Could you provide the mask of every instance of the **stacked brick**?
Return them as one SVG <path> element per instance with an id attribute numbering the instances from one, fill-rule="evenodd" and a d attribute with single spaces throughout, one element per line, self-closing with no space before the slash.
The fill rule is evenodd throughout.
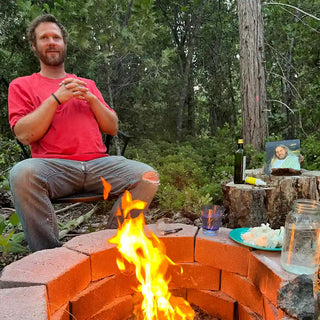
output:
<path id="1" fill-rule="evenodd" d="M 134 301 L 134 288 L 137 284 L 133 267 L 129 266 L 125 272 L 119 272 L 116 262 L 119 253 L 115 247 L 107 241 L 115 234 L 116 230 L 104 230 L 73 238 L 60 248 L 36 252 L 5 267 L 0 276 L 0 320 L 32 320 L 67 320 L 71 319 L 84 320 L 122 320 L 131 317 Z M 197 227 L 175 223 L 174 227 L 182 227 L 183 230 L 175 234 L 163 236 L 158 232 L 155 225 L 149 225 L 148 229 L 156 234 L 164 243 L 167 256 L 180 266 L 171 265 L 167 271 L 171 279 L 169 286 L 173 294 L 181 296 L 216 318 L 227 320 L 238 320 L 261 319 L 271 320 L 290 318 L 277 304 L 277 292 L 284 285 L 295 278 L 295 275 L 285 272 L 280 265 L 280 252 L 258 251 L 234 242 L 229 236 L 230 229 L 221 228 L 217 236 L 206 236 Z M 182 275 L 179 266 L 183 268 Z"/>

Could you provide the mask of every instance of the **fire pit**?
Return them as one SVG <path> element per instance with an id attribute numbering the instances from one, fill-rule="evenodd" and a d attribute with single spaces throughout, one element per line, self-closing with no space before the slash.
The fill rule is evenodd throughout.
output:
<path id="1" fill-rule="evenodd" d="M 105 230 L 76 237 L 66 243 L 63 247 L 49 250 L 39 251 L 11 264 L 4 269 L 0 277 L 0 301 L 1 319 L 19 320 L 38 319 L 65 320 L 69 319 L 112 320 L 130 318 L 134 302 L 134 288 L 137 283 L 133 268 L 120 272 L 115 260 L 120 255 L 115 246 L 107 241 L 114 236 L 117 230 Z M 191 304 L 198 306 L 207 313 L 220 319 L 247 319 L 251 318 L 280 319 L 287 315 L 279 306 L 277 298 L 278 290 L 297 276 L 283 271 L 280 265 L 280 253 L 254 250 L 236 243 L 229 238 L 230 229 L 221 228 L 218 235 L 213 237 L 204 235 L 197 227 L 181 224 L 174 224 L 174 228 L 184 228 L 179 233 L 162 236 L 154 224 L 146 226 L 164 243 L 168 257 L 184 268 L 181 275 L 179 266 L 171 265 L 168 270 L 170 278 L 169 287 L 173 295 L 183 297 Z"/>

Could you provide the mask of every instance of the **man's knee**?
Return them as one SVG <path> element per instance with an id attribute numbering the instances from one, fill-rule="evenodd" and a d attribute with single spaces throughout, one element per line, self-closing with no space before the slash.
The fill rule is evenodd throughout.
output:
<path id="1" fill-rule="evenodd" d="M 37 169 L 33 166 L 30 166 L 28 162 L 26 161 L 22 161 L 13 166 L 9 173 L 9 181 L 11 188 L 15 185 L 23 184 L 26 182 L 30 181 L 30 180 L 35 173 Z"/>
<path id="2" fill-rule="evenodd" d="M 159 184 L 159 175 L 154 171 L 148 171 L 143 174 L 142 179 L 145 181 L 147 181 L 154 184 L 158 186 Z"/>

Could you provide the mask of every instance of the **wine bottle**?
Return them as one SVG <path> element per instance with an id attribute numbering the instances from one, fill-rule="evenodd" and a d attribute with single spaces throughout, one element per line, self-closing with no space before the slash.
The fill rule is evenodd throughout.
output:
<path id="1" fill-rule="evenodd" d="M 245 153 L 244 151 L 243 140 L 244 139 L 239 139 L 238 142 L 238 148 L 235 153 L 234 172 L 234 183 L 237 184 L 243 184 L 245 180 L 246 159 Z"/>

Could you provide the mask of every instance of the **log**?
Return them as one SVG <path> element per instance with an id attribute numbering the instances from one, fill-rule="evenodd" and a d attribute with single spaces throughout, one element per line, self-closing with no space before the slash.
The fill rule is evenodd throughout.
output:
<path id="1" fill-rule="evenodd" d="M 259 226 L 263 223 L 268 223 L 274 229 L 284 226 L 286 215 L 291 210 L 294 199 L 311 199 L 319 201 L 320 197 L 319 184 L 320 186 L 320 171 L 310 171 L 302 169 L 300 175 L 292 176 L 283 176 L 267 175 L 263 173 L 263 169 L 255 169 L 253 170 L 246 170 L 246 175 L 259 178 L 266 182 L 267 186 L 261 187 L 245 184 L 234 184 L 232 180 L 223 181 L 221 184 L 223 195 L 223 204 L 226 209 L 224 221 L 224 225 L 230 228 L 247 227 L 252 227 Z"/>

